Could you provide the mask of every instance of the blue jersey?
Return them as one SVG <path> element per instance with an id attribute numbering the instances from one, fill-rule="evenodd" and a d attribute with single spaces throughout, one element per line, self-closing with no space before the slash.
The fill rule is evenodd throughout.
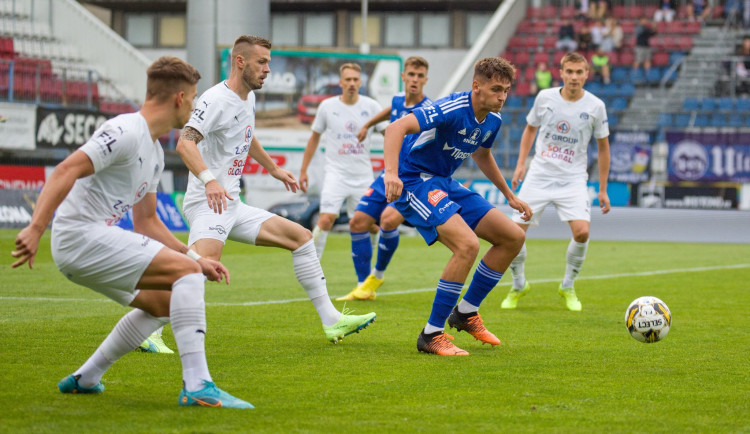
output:
<path id="1" fill-rule="evenodd" d="M 470 157 L 479 147 L 491 148 L 502 123 L 502 119 L 499 113 L 490 112 L 482 123 L 476 120 L 471 101 L 471 91 L 452 94 L 435 102 L 432 106 L 422 107 L 413 110 L 421 128 L 421 133 L 409 135 L 404 139 L 399 157 L 399 176 L 418 176 L 422 173 L 445 177 L 450 177 L 466 158 Z"/>
<path id="2" fill-rule="evenodd" d="M 404 92 L 400 92 L 392 98 L 390 117 L 390 122 L 393 122 L 407 115 L 417 108 L 433 105 L 433 101 L 429 98 L 425 96 L 421 101 L 414 105 L 409 107 L 405 107 L 405 99 L 406 97 Z"/>

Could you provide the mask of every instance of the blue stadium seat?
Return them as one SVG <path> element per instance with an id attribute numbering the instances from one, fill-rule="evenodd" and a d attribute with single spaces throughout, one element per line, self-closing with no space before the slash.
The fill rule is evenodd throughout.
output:
<path id="1" fill-rule="evenodd" d="M 503 122 L 502 126 L 504 127 L 502 128 L 506 128 L 509 126 L 513 123 L 514 117 L 512 112 L 502 112 L 501 115 Z"/>
<path id="2" fill-rule="evenodd" d="M 630 83 L 624 83 L 620 85 L 620 90 L 619 95 L 623 97 L 632 97 L 635 93 L 635 88 L 634 84 Z"/>
<path id="3" fill-rule="evenodd" d="M 708 115 L 704 114 L 697 114 L 693 122 L 693 126 L 696 127 L 706 127 L 710 126 L 710 119 Z"/>
<path id="4" fill-rule="evenodd" d="M 523 132 L 524 128 L 512 128 L 510 131 L 510 137 L 509 135 L 511 147 L 512 146 L 520 142 Z"/>
<path id="5" fill-rule="evenodd" d="M 745 122 L 744 123 L 745 120 L 743 115 L 738 113 L 731 113 L 728 117 L 728 123 L 727 121 L 728 126 L 733 127 L 743 127 Z"/>
<path id="6" fill-rule="evenodd" d="M 672 114 L 668 113 L 660 113 L 658 120 L 658 127 L 671 127 L 673 122 L 673 118 Z"/>
<path id="7" fill-rule="evenodd" d="M 521 97 L 517 96 L 509 96 L 506 100 L 504 107 L 513 109 L 514 108 L 522 108 L 523 106 L 523 101 Z"/>
<path id="8" fill-rule="evenodd" d="M 612 81 L 616 83 L 620 83 L 628 81 L 629 77 L 628 76 L 628 67 L 614 67 L 611 72 L 611 77 Z"/>
<path id="9" fill-rule="evenodd" d="M 615 83 L 610 83 L 608 84 L 604 84 L 599 95 L 602 95 L 607 98 L 612 97 L 619 95 L 619 85 Z M 592 91 L 592 92 L 596 94 L 596 93 Z"/>
<path id="10" fill-rule="evenodd" d="M 734 99 L 730 97 L 722 97 L 718 99 L 718 109 L 722 111 L 731 111 L 735 109 L 735 106 Z"/>
<path id="11" fill-rule="evenodd" d="M 738 111 L 743 111 L 745 112 L 750 111 L 750 98 L 741 98 L 736 100 L 736 107 Z"/>
<path id="12" fill-rule="evenodd" d="M 535 100 L 535 96 L 530 96 L 526 98 L 525 109 L 527 112 L 532 109 Z"/>
<path id="13" fill-rule="evenodd" d="M 658 84 L 661 79 L 662 73 L 661 68 L 657 67 L 653 67 L 651 68 L 650 68 L 646 75 L 646 81 L 651 84 L 656 84 L 657 82 Z"/>
<path id="14" fill-rule="evenodd" d="M 617 114 L 611 113 L 609 114 L 608 115 L 608 124 L 609 128 L 612 128 L 616 127 L 619 123 L 619 117 Z"/>
<path id="15" fill-rule="evenodd" d="M 688 113 L 680 113 L 675 116 L 674 117 L 674 126 L 678 128 L 684 128 L 688 127 L 689 123 L 690 123 L 691 115 Z"/>
<path id="16" fill-rule="evenodd" d="M 686 111 L 695 111 L 699 109 L 700 107 L 700 101 L 696 98 L 689 97 L 684 99 L 682 109 Z"/>
<path id="17" fill-rule="evenodd" d="M 685 57 L 685 53 L 677 51 L 673 52 L 671 52 L 669 56 L 669 64 L 670 66 L 676 63 Z"/>
<path id="18" fill-rule="evenodd" d="M 717 106 L 716 100 L 714 98 L 706 97 L 705 97 L 700 100 L 700 109 L 703 111 L 712 111 L 716 110 Z"/>
<path id="19" fill-rule="evenodd" d="M 720 113 L 715 113 L 711 115 L 709 125 L 713 127 L 722 127 L 727 125 L 727 120 L 725 115 Z"/>
<path id="20" fill-rule="evenodd" d="M 603 88 L 601 83 L 594 81 L 588 81 L 584 86 L 585 90 L 586 90 L 594 94 L 594 95 L 598 95 L 602 93 L 602 88 Z"/>
<path id="21" fill-rule="evenodd" d="M 608 107 L 612 110 L 617 111 L 621 111 L 626 109 L 628 103 L 626 98 L 621 97 L 617 97 L 613 99 L 611 103 Z"/>
<path id="22" fill-rule="evenodd" d="M 630 78 L 630 82 L 636 85 L 644 84 L 646 80 L 645 75 L 642 69 L 638 68 L 639 69 L 631 69 Z"/>

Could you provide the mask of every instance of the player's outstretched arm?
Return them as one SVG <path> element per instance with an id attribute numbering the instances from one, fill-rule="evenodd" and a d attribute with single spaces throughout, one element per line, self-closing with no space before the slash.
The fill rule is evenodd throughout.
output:
<path id="1" fill-rule="evenodd" d="M 203 139 L 203 135 L 194 128 L 187 126 L 183 131 L 176 146 L 176 150 L 189 170 L 204 183 L 205 187 L 208 206 L 213 209 L 216 213 L 221 214 L 223 210 L 227 210 L 227 199 L 234 200 L 224 188 L 216 181 L 215 176 L 208 169 L 200 154 L 197 145 Z"/>
<path id="2" fill-rule="evenodd" d="M 307 172 L 309 166 L 319 145 L 321 133 L 313 131 L 309 139 L 303 155 L 303 160 L 300 169 L 300 173 L 299 184 L 300 188 L 303 192 L 307 192 L 309 185 L 309 178 Z"/>
<path id="3" fill-rule="evenodd" d="M 597 140 L 598 150 L 599 187 L 599 192 L 598 196 L 599 204 L 603 214 L 610 212 L 610 201 L 607 192 L 609 168 L 610 166 L 610 149 L 608 137 L 605 137 Z"/>
<path id="4" fill-rule="evenodd" d="M 527 125 L 524 130 L 521 140 L 517 164 L 511 181 L 512 189 L 516 190 L 520 184 L 524 180 L 526 169 L 526 161 L 537 133 L 538 127 Z"/>
<path id="5" fill-rule="evenodd" d="M 380 112 L 367 121 L 357 134 L 357 138 L 359 142 L 363 142 L 367 135 L 368 130 L 379 123 L 390 119 L 390 113 L 392 106 L 388 106 Z"/>
<path id="6" fill-rule="evenodd" d="M 251 145 L 248 152 L 251 157 L 269 172 L 270 175 L 283 182 L 288 192 L 289 191 L 296 192 L 299 187 L 298 183 L 292 173 L 279 167 L 260 144 L 256 137 L 253 137 L 251 141 Z"/>
<path id="7" fill-rule="evenodd" d="M 77 179 L 92 175 L 94 171 L 94 166 L 87 154 L 78 149 L 56 167 L 45 184 L 36 203 L 30 224 L 19 232 L 15 241 L 16 250 L 11 252 L 12 257 L 19 259 L 12 264 L 13 269 L 27 262 L 32 269 L 34 260 L 40 239 L 52 219 L 54 212 L 69 193 Z"/>

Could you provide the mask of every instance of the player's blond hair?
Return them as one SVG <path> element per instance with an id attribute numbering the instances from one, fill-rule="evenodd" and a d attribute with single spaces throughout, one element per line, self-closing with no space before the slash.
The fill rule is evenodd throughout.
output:
<path id="1" fill-rule="evenodd" d="M 162 56 L 151 64 L 147 70 L 147 85 L 146 100 L 155 100 L 160 102 L 180 91 L 183 90 L 185 85 L 195 85 L 201 77 L 200 73 L 194 67 L 183 60 L 172 56 Z"/>
<path id="2" fill-rule="evenodd" d="M 511 84 L 513 83 L 516 75 L 516 70 L 515 66 L 505 59 L 501 57 L 489 57 L 480 60 L 475 63 L 474 70 L 474 79 L 480 79 L 485 80 L 498 79 L 509 82 Z"/>
<path id="3" fill-rule="evenodd" d="M 406 67 L 413 66 L 411 67 L 417 68 L 424 67 L 425 69 L 429 69 L 429 65 L 426 59 L 423 58 L 419 56 L 412 56 L 408 58 L 407 58 L 404 63 L 404 69 L 406 69 Z"/>
<path id="4" fill-rule="evenodd" d="M 356 71 L 361 73 L 361 67 L 359 64 L 351 62 L 350 62 L 342 64 L 339 68 L 339 71 L 340 75 L 343 74 L 344 69 L 352 69 Z"/>
<path id="5" fill-rule="evenodd" d="M 587 70 L 589 67 L 586 57 L 576 52 L 567 52 L 562 58 L 560 62 L 560 69 L 564 69 L 564 65 L 567 63 L 584 63 Z"/>

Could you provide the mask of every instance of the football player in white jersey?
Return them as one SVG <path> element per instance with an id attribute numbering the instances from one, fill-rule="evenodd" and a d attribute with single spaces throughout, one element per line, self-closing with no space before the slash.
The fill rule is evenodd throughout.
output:
<path id="1" fill-rule="evenodd" d="M 361 128 L 369 119 L 383 109 L 373 98 L 358 94 L 361 84 L 361 67 L 355 63 L 345 63 L 339 67 L 342 94 L 326 99 L 320 104 L 312 125 L 312 133 L 304 153 L 300 171 L 300 186 L 303 192 L 307 192 L 309 182 L 307 169 L 319 145 L 321 135 L 326 134 L 325 153 L 325 177 L 320 195 L 320 204 L 319 219 L 313 233 L 318 258 L 322 256 L 328 234 L 340 212 L 342 205 L 346 202 L 348 215 L 352 218 L 357 203 L 373 181 L 373 172 L 370 157 L 370 145 L 369 132 L 362 141 L 357 137 Z"/>
<path id="2" fill-rule="evenodd" d="M 375 313 L 360 315 L 344 315 L 334 307 L 328 294 L 325 278 L 309 231 L 298 224 L 264 210 L 246 205 L 239 200 L 241 174 L 248 155 L 268 170 L 269 174 L 284 183 L 287 189 L 296 192 L 299 185 L 292 174 L 276 165 L 255 137 L 255 100 L 253 90 L 261 89 L 269 69 L 271 41 L 255 36 L 244 35 L 237 38 L 231 52 L 232 59 L 230 77 L 202 93 L 177 145 L 177 151 L 191 172 L 183 205 L 190 228 L 188 245 L 203 256 L 219 260 L 227 239 L 260 246 L 279 247 L 291 251 L 295 275 L 319 314 L 326 338 L 335 344 L 347 335 L 363 329 L 375 319 Z"/>
<path id="3" fill-rule="evenodd" d="M 336 300 L 375 300 L 376 290 L 383 284 L 385 271 L 399 244 L 399 227 L 405 220 L 396 209 L 386 201 L 382 172 L 369 187 L 361 198 L 353 216 L 349 223 L 352 242 L 352 256 L 358 280 L 357 286 L 346 295 Z M 406 90 L 393 96 L 391 104 L 364 124 L 358 134 L 358 139 L 364 142 L 371 127 L 385 121 L 395 121 L 407 115 L 418 107 L 431 105 L 433 101 L 424 94 L 423 89 L 428 79 L 427 75 L 429 64 L 423 57 L 413 56 L 404 60 L 404 69 L 401 75 Z M 377 257 L 375 266 L 370 269 L 374 247 L 367 238 L 367 234 L 375 225 L 379 225 L 379 241 L 377 245 Z"/>
<path id="4" fill-rule="evenodd" d="M 183 368 L 183 387 L 179 397 L 179 405 L 201 405 L 217 407 L 252 408 L 251 404 L 236 398 L 216 387 L 208 371 L 204 347 L 206 328 L 204 293 L 204 280 L 229 282 L 229 273 L 223 265 L 209 258 L 203 258 L 172 235 L 156 213 L 156 190 L 164 165 L 164 156 L 158 138 L 174 128 L 181 128 L 190 117 L 200 74 L 186 62 L 173 57 L 161 57 L 148 68 L 146 100 L 139 112 L 121 115 L 104 123 L 87 142 L 57 166 L 42 190 L 34 210 L 31 223 L 18 234 L 12 254 L 18 260 L 11 265 L 16 268 L 26 262 L 32 267 L 40 239 L 57 209 L 52 226 L 51 246 L 53 259 L 62 273 L 73 282 L 86 286 L 124 305 L 134 308 L 122 318 L 90 358 L 77 371 L 59 381 L 58 388 L 62 393 L 102 393 L 105 387 L 100 381 L 107 369 L 121 357 L 134 349 L 156 329 L 171 321 Z M 117 222 L 132 208 L 135 233 L 117 227 Z"/>
<path id="5" fill-rule="evenodd" d="M 525 231 L 532 225 L 538 225 L 540 216 L 548 205 L 553 204 L 556 208 L 560 220 L 568 222 L 572 232 L 572 237 L 567 250 L 565 275 L 557 291 L 565 300 L 567 308 L 572 311 L 581 311 L 581 304 L 574 290 L 574 281 L 582 267 L 588 246 L 590 222 L 590 205 L 587 186 L 587 149 L 592 136 L 596 139 L 598 150 L 599 189 L 598 198 L 602 214 L 610 211 L 610 201 L 606 191 L 610 163 L 608 122 L 605 105 L 601 100 L 583 88 L 589 73 L 588 61 L 581 55 L 572 51 L 562 58 L 560 70 L 563 86 L 540 91 L 527 118 L 527 125 L 522 136 L 519 157 L 512 181 L 514 190 L 523 181 L 518 197 L 527 202 L 533 211 L 533 219 L 528 222 L 523 221 L 517 212 L 512 218 Z M 525 280 L 524 264 L 527 255 L 525 243 L 510 267 L 514 285 L 500 306 L 505 309 L 517 308 L 518 299 L 530 290 L 530 284 Z M 526 160 L 538 130 L 535 155 L 526 174 Z"/>

